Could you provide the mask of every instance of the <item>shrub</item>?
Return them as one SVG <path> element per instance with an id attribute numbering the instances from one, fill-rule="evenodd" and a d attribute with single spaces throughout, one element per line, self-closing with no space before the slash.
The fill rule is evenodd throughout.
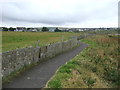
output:
<path id="1" fill-rule="evenodd" d="M 85 82 L 89 87 L 93 86 L 96 81 L 97 80 L 90 77 L 86 77 L 88 78 L 85 78 L 84 82 L 85 80 Z"/>
<path id="2" fill-rule="evenodd" d="M 90 69 L 94 72 L 97 72 L 97 68 L 96 67 L 92 67 L 92 69 Z"/>
<path id="3" fill-rule="evenodd" d="M 51 80 L 53 81 L 49 82 L 48 87 L 57 88 L 61 88 L 61 84 L 60 80 L 54 79 L 56 80 Z"/>
<path id="4" fill-rule="evenodd" d="M 104 77 L 105 79 L 112 82 L 113 83 L 117 83 L 118 81 L 118 71 L 114 69 L 107 68 L 106 70 L 105 68 Z"/>

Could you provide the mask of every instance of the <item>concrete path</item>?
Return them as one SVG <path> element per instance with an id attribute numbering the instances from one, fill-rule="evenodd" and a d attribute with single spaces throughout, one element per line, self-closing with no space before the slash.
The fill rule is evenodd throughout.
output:
<path id="1" fill-rule="evenodd" d="M 44 87 L 48 80 L 54 75 L 56 71 L 60 66 L 64 64 L 68 61 L 73 58 L 81 51 L 85 48 L 87 47 L 87 45 L 83 43 L 80 42 L 81 45 L 79 47 L 75 48 L 72 50 L 68 52 L 66 52 L 51 59 L 36 66 L 31 69 L 26 71 L 27 72 L 22 73 L 21 76 L 18 77 L 13 79 L 10 83 L 8 83 L 5 85 L 3 85 L 3 88 L 40 88 Z"/>

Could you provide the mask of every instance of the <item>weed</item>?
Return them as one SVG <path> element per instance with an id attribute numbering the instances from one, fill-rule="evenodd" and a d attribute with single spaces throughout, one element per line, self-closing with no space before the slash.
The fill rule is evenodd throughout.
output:
<path id="1" fill-rule="evenodd" d="M 111 36 L 106 35 L 102 34 L 104 35 L 99 35 L 88 37 L 80 41 L 86 42 L 85 43 L 89 44 L 89 47 L 87 48 L 74 58 L 65 65 L 62 66 L 55 75 L 55 78 L 59 77 L 60 80 L 62 84 L 62 87 L 68 88 L 69 87 L 75 87 L 94 88 L 94 87 L 96 88 L 101 87 L 99 88 L 105 87 L 103 88 L 112 87 L 116 87 L 120 85 L 120 80 L 118 76 L 119 76 L 118 65 L 118 58 L 120 58 L 119 52 L 118 41 L 120 41 L 120 37 L 119 40 L 116 35 L 114 38 L 113 34 L 111 38 Z M 65 74 L 69 74 L 70 76 L 68 77 L 60 78 L 59 75 L 64 76 Z M 52 81 L 51 79 L 50 83 Z M 54 81 L 54 78 L 53 79 Z M 52 88 L 52 85 L 51 86 Z"/>
<path id="2" fill-rule="evenodd" d="M 71 70 L 67 68 L 63 68 L 59 70 L 59 72 L 64 73 L 70 73 L 71 71 Z"/>
<path id="3" fill-rule="evenodd" d="M 97 80 L 90 77 L 87 78 L 84 79 L 86 80 L 84 80 L 86 84 L 90 87 L 93 86 L 96 81 Z"/>
<path id="4" fill-rule="evenodd" d="M 97 72 L 97 67 L 93 67 L 90 69 L 94 72 Z"/>
<path id="5" fill-rule="evenodd" d="M 57 88 L 61 88 L 61 84 L 60 80 L 54 79 L 56 80 L 54 80 L 50 82 L 49 81 L 48 87 Z"/>

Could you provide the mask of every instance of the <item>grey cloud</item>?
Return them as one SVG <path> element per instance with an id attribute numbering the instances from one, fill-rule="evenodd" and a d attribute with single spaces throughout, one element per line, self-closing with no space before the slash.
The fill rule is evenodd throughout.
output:
<path id="1" fill-rule="evenodd" d="M 117 12 L 115 4 L 117 3 L 117 0 L 114 2 L 111 0 L 108 0 L 111 2 L 100 2 L 97 0 L 89 0 L 92 2 L 88 2 L 87 0 L 84 2 L 80 0 L 75 0 L 71 2 L 67 0 L 65 0 L 67 1 L 62 3 L 63 0 L 62 1 L 58 0 L 60 2 L 58 2 L 54 0 L 50 0 L 55 2 L 50 2 L 47 0 L 45 0 L 45 2 L 40 1 L 36 0 L 30 0 L 23 2 L 24 1 L 18 2 L 7 2 L 3 3 L 2 21 L 4 25 L 7 22 L 11 22 L 11 26 L 12 24 L 12 22 L 32 23 L 37 24 L 41 23 L 45 25 L 49 24 L 50 25 L 66 25 L 69 23 L 78 24 L 82 24 L 87 22 L 97 21 L 98 24 L 99 22 L 99 20 L 103 20 L 104 23 L 104 20 L 110 20 L 108 19 L 117 16 Z M 18 23 L 17 23 L 18 25 L 20 24 Z M 100 0 L 103 1 L 105 0 Z M 45 3 L 48 2 L 50 3 Z M 114 3 L 114 6 L 113 4 Z"/>

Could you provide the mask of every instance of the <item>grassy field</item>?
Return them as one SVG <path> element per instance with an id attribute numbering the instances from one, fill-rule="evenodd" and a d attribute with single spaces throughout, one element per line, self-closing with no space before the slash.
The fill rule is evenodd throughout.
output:
<path id="1" fill-rule="evenodd" d="M 2 52 L 11 50 L 19 48 L 21 48 L 29 46 L 36 46 L 37 41 L 40 40 L 39 46 L 41 46 L 51 43 L 63 41 L 62 40 L 63 37 L 65 41 L 66 40 L 70 39 L 70 36 L 75 36 L 80 35 L 80 33 L 76 33 L 62 32 L 56 32 L 58 33 L 54 32 L 2 32 L 2 44 L 0 44 L 0 47 L 2 47 Z"/>
<path id="2" fill-rule="evenodd" d="M 118 59 L 120 58 L 120 54 L 117 53 L 120 52 L 120 48 L 118 46 L 118 39 L 120 42 L 120 37 L 119 39 L 115 36 L 101 35 L 97 35 L 95 36 L 89 37 L 82 40 L 84 42 L 89 44 L 89 47 L 88 47 L 74 58 L 66 64 L 60 67 L 58 71 L 56 73 L 50 80 L 47 84 L 46 87 L 51 88 L 104 88 L 117 87 L 119 84 L 120 86 L 120 80 L 118 77 Z"/>

